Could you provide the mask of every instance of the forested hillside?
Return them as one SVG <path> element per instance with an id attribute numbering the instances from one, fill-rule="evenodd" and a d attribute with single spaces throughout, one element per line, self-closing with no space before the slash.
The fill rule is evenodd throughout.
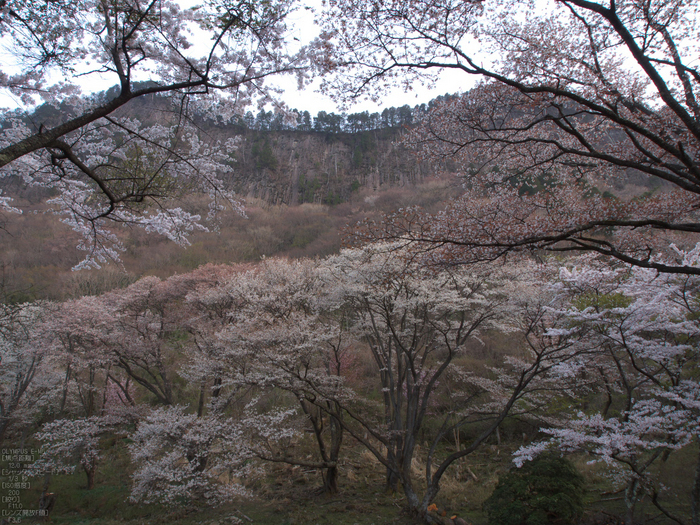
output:
<path id="1" fill-rule="evenodd" d="M 457 523 L 457 514 L 478 523 L 512 517 L 531 512 L 531 489 L 520 490 L 510 455 L 529 473 L 523 480 L 544 492 L 537 504 L 558 519 L 614 520 L 658 519 L 658 510 L 681 517 L 691 515 L 697 408 L 697 279 L 609 266 L 589 257 L 560 261 L 476 265 L 438 270 L 424 267 L 410 253 L 391 245 L 373 245 L 318 259 L 288 260 L 271 258 L 251 265 L 206 265 L 168 278 L 145 277 L 109 291 L 61 301 L 3 305 L 3 377 L 1 438 L 7 445 L 5 459 L 6 470 L 18 473 L 16 508 L 48 510 L 69 522 L 80 515 L 103 522 L 111 516 L 138 520 L 194 522 L 222 519 L 283 523 L 323 522 L 330 507 L 338 523 L 410 523 L 423 507 L 432 523 Z M 566 450 L 574 464 L 551 453 Z M 506 510 L 505 503 L 522 505 L 523 510 Z M 686 254 L 689 264 L 696 264 L 697 253 Z M 403 517 L 393 503 L 411 510 Z M 559 502 L 565 486 L 567 501 Z"/>
<path id="2" fill-rule="evenodd" d="M 322 115 L 308 118 L 310 125 L 296 124 L 293 112 L 288 120 L 275 120 L 271 112 L 262 111 L 256 116 L 223 126 L 201 115 L 194 116 L 202 140 L 224 143 L 233 140 L 228 153 L 232 170 L 222 181 L 244 203 L 246 218 L 229 209 L 223 209 L 215 221 L 205 224 L 212 232 L 192 232 L 191 247 L 181 248 L 161 237 L 127 227 L 116 230 L 126 251 L 104 271 L 114 276 L 106 279 L 100 275 L 74 273 L 69 270 L 80 262 L 81 252 L 75 249 L 81 238 L 55 219 L 55 207 L 46 203 L 54 194 L 50 191 L 10 178 L 2 179 L 4 192 L 16 195 L 14 204 L 23 214 L 5 214 L 1 253 L 3 292 L 7 300 L 62 298 L 92 287 L 82 282 L 103 281 L 100 290 L 108 290 L 112 278 L 115 284 L 128 282 L 148 273 L 163 277 L 192 269 L 207 262 L 222 263 L 256 261 L 265 256 L 285 254 L 294 257 L 325 255 L 338 251 L 342 243 L 343 229 L 367 218 L 408 206 L 420 206 L 436 211 L 450 197 L 460 193 L 462 180 L 444 168 L 444 162 L 423 160 L 399 143 L 402 135 L 422 110 L 405 107 L 401 112 L 403 120 L 392 117 L 399 112 L 394 108 L 372 115 Z M 124 112 L 123 118 L 138 116 L 145 123 L 155 125 L 171 118 L 171 102 L 165 98 L 149 97 Z M 196 194 L 181 197 L 179 202 L 190 212 L 206 216 L 208 212 L 204 197 Z M 49 124 L 59 117 L 56 111 L 42 106 L 27 121 L 45 120 Z M 363 131 L 351 124 L 355 118 L 365 122 Z M 329 119 L 334 123 L 333 130 L 324 122 Z"/>
<path id="3" fill-rule="evenodd" d="M 333 205 L 348 201 L 353 193 L 362 188 L 377 190 L 391 186 L 414 186 L 439 175 L 446 169 L 442 163 L 417 160 L 417 156 L 398 143 L 402 133 L 419 123 L 432 107 L 450 98 L 447 94 L 436 98 L 428 104 L 415 107 L 386 108 L 374 113 L 367 112 L 347 114 L 321 112 L 315 115 L 295 110 L 249 112 L 224 124 L 201 110 L 191 115 L 202 141 L 223 143 L 234 139 L 227 152 L 233 162 L 231 174 L 223 179 L 227 187 L 243 198 L 254 197 L 274 205 L 312 203 Z M 138 118 L 142 125 L 168 124 L 175 109 L 167 97 L 151 96 L 138 101 L 117 113 L 126 118 Z M 55 109 L 41 107 L 28 118 L 29 122 L 41 121 L 49 125 L 58 118 Z M 115 96 L 112 89 L 101 95 L 107 99 Z"/>
<path id="4" fill-rule="evenodd" d="M 514 452 L 521 462 L 558 447 L 576 452 L 573 465 L 546 456 L 532 467 L 555 499 L 565 476 L 574 496 L 556 511 L 563 519 L 608 520 L 605 516 L 650 516 L 649 498 L 666 513 L 690 515 L 693 443 L 693 372 L 698 356 L 695 319 L 695 279 L 658 278 L 591 259 L 533 259 L 436 270 L 423 267 L 424 254 L 399 244 L 340 251 L 370 225 L 404 209 L 439 214 L 466 190 L 457 159 L 421 156 L 410 143 L 421 121 L 406 117 L 400 126 L 385 125 L 375 116 L 376 129 L 355 131 L 339 128 L 352 117 L 320 115 L 312 129 L 279 121 L 266 112 L 226 127 L 203 120 L 198 132 L 212 142 L 234 140 L 230 153 L 232 170 L 224 182 L 245 200 L 245 216 L 223 210 L 209 232 L 193 232 L 187 248 L 131 227 L 117 232 L 126 251 L 101 269 L 69 271 L 80 259 L 77 235 L 53 218 L 47 190 L 7 186 L 26 213 L 6 216 L 3 256 L 5 379 L 16 386 L 4 392 L 2 440 L 36 451 L 23 466 L 33 489 L 22 493 L 23 506 L 49 497 L 59 517 L 81 512 L 103 521 L 102 505 L 130 519 L 200 521 L 204 504 L 211 520 L 302 523 L 308 515 L 323 522 L 324 510 L 307 508 L 329 501 L 337 518 L 403 523 L 430 506 L 427 518 L 440 524 L 442 510 L 481 524 L 502 511 L 501 495 Z M 588 186 L 589 199 L 630 200 L 666 191 L 632 172 L 608 187 Z M 154 126 L 163 118 L 168 100 L 150 99 L 131 110 Z M 546 192 L 550 179 L 510 179 L 524 198 Z M 207 214 L 204 197 L 182 194 L 179 203 L 192 213 Z M 604 440 L 619 440 L 619 432 L 627 436 L 610 450 Z M 267 496 L 277 502 L 261 507 L 254 502 Z M 393 510 L 397 504 L 414 510 L 403 516 Z M 625 499 L 600 496 L 625 490 Z M 648 353 L 649 344 L 664 347 L 657 355 Z M 295 484 L 314 488 L 301 497 Z M 321 129 L 329 118 L 338 128 Z M 126 499 L 139 505 L 126 512 Z M 602 428 L 596 411 L 608 419 Z M 584 485 L 594 488 L 584 500 Z M 581 406 L 594 415 L 582 417 Z"/>
<path id="5" fill-rule="evenodd" d="M 14 106 L 0 112 L 0 443 L 1 525 L 48 520 L 59 523 L 291 524 L 532 525 L 700 525 L 700 73 L 697 60 L 700 13 L 696 2 L 661 0 L 440 0 L 330 0 L 314 7 L 287 0 L 205 0 L 194 6 L 163 0 L 0 0 L 0 91 Z M 284 78 L 300 91 L 314 87 L 342 108 L 364 101 L 379 109 L 345 114 L 287 110 Z M 414 107 L 401 105 L 395 91 L 423 91 L 449 70 L 460 92 Z"/>

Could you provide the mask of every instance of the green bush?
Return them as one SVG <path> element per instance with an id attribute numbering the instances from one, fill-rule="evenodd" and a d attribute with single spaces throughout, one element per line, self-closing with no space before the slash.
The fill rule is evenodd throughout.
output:
<path id="1" fill-rule="evenodd" d="M 547 455 L 526 463 L 520 468 L 514 468 L 501 477 L 493 493 L 484 503 L 484 508 L 488 515 L 490 525 L 523 525 L 568 524 L 575 523 L 583 512 L 584 479 L 570 462 L 563 458 Z"/>
<path id="2" fill-rule="evenodd" d="M 256 140 L 253 145 L 252 154 L 256 161 L 256 167 L 259 169 L 267 169 L 272 171 L 276 170 L 278 163 L 277 159 L 268 140 Z"/>

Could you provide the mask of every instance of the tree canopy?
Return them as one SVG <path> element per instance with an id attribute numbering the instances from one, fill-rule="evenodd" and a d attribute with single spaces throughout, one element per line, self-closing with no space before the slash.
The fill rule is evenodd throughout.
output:
<path id="1" fill-rule="evenodd" d="M 697 101 L 700 73 L 695 63 L 698 38 L 697 5 L 676 1 L 625 1 L 593 2 L 586 0 L 467 2 L 334 0 L 326 24 L 328 85 L 345 98 L 353 99 L 398 84 L 408 87 L 435 71 L 452 68 L 481 81 L 474 89 L 442 105 L 409 140 L 428 155 L 446 155 L 462 161 L 468 193 L 439 215 L 404 212 L 370 228 L 370 237 L 394 238 L 429 248 L 439 261 L 460 262 L 496 258 L 508 252 L 529 249 L 595 251 L 630 263 L 667 272 L 697 272 L 678 259 L 663 264 L 657 259 L 671 241 L 658 235 L 700 232 L 696 211 L 700 189 L 700 108 Z M 598 185 L 632 173 L 643 174 L 662 183 L 662 192 L 630 202 L 607 200 L 591 191 Z M 548 178 L 552 182 L 535 195 L 521 195 L 522 186 L 538 179 Z"/>
<path id="2" fill-rule="evenodd" d="M 199 215 L 186 212 L 168 200 L 193 190 L 209 193 L 216 212 L 222 199 L 238 207 L 231 194 L 225 191 L 219 177 L 230 169 L 232 144 L 218 144 L 192 125 L 188 117 L 194 106 L 204 109 L 224 122 L 240 112 L 244 104 L 271 96 L 263 81 L 272 74 L 304 72 L 305 51 L 290 52 L 287 47 L 285 18 L 294 6 L 286 1 L 261 2 L 214 0 L 184 10 L 178 3 L 161 0 L 20 1 L 5 0 L 0 3 L 0 33 L 9 49 L 0 79 L 0 90 L 30 105 L 46 101 L 48 109 L 29 117 L 18 111 L 5 112 L 0 137 L 0 165 L 3 177 L 18 176 L 25 184 L 55 189 L 54 207 L 85 240 L 81 247 L 88 252 L 83 265 L 94 266 L 119 254 L 120 242 L 106 227 L 109 221 L 137 225 L 186 244 L 186 234 L 194 228 L 204 228 Z M 154 94 L 169 94 L 174 104 L 149 124 L 128 116 L 129 101 Z M 82 94 L 107 81 L 118 86 L 103 94 Z M 6 211 L 14 211 L 7 196 L 0 199 L 0 206 Z"/>

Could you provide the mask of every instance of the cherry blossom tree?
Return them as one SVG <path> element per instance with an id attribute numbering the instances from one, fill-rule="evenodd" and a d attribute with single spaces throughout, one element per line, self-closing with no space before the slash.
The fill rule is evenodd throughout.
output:
<path id="1" fill-rule="evenodd" d="M 186 314 L 182 315 L 182 325 L 193 336 L 193 344 L 189 346 L 189 361 L 179 373 L 191 383 L 200 386 L 197 414 L 203 416 L 207 402 L 207 394 L 210 394 L 209 405 L 213 411 L 221 411 L 229 404 L 236 393 L 225 394 L 223 379 L 228 376 L 226 362 L 224 358 L 227 348 L 226 341 L 218 336 L 231 322 L 231 316 L 237 305 L 236 299 L 226 291 L 227 284 L 235 278 L 235 274 L 251 268 L 247 266 L 233 266 L 207 264 L 188 274 L 196 283 L 186 296 Z"/>
<path id="2" fill-rule="evenodd" d="M 204 501 L 214 505 L 229 501 L 232 497 L 248 494 L 237 479 L 251 470 L 245 461 L 251 457 L 247 450 L 245 437 L 237 422 L 229 418 L 203 416 L 199 417 L 195 414 L 187 414 L 183 406 L 171 406 L 155 409 L 139 424 L 136 432 L 131 435 L 130 453 L 137 468 L 133 475 L 134 482 L 130 499 L 135 502 L 159 502 L 171 504 L 184 503 L 190 501 Z"/>
<path id="3" fill-rule="evenodd" d="M 700 272 L 674 258 L 661 234 L 697 234 L 700 230 L 697 216 L 700 142 L 700 108 L 697 101 L 700 77 L 696 62 L 698 36 L 697 5 L 678 1 L 600 1 L 580 0 L 469 2 L 330 0 L 325 21 L 324 64 L 331 74 L 325 83 L 341 96 L 353 99 L 367 94 L 375 96 L 388 86 L 401 85 L 408 89 L 434 71 L 449 70 L 464 73 L 465 81 L 480 80 L 472 90 L 443 102 L 407 140 L 429 155 L 443 155 L 457 160 L 466 178 L 466 194 L 435 216 L 408 210 L 371 225 L 364 238 L 397 239 L 430 251 L 436 261 L 459 262 L 494 259 L 508 252 L 535 249 L 559 251 L 594 251 L 629 263 L 666 272 Z M 606 190 L 616 178 L 623 179 L 635 173 L 663 186 L 659 193 L 627 203 L 593 194 L 599 185 Z M 695 236 L 684 238 L 693 245 Z"/>
<path id="4" fill-rule="evenodd" d="M 36 437 L 45 443 L 41 458 L 32 468 L 34 473 L 71 472 L 79 463 L 88 477 L 88 488 L 92 488 L 101 452 L 100 441 L 108 432 L 123 431 L 126 423 L 137 424 L 140 445 L 149 446 L 150 461 L 163 460 L 163 454 L 172 456 L 176 453 L 168 449 L 162 435 L 157 439 L 148 430 L 161 413 L 157 411 L 148 416 L 144 415 L 143 397 L 133 390 L 134 383 L 156 397 L 160 404 L 171 406 L 185 394 L 175 387 L 178 371 L 184 364 L 180 361 L 187 353 L 188 336 L 183 325 L 194 313 L 185 300 L 186 295 L 196 288 L 217 285 L 216 277 L 222 278 L 232 272 L 232 268 L 210 266 L 188 274 L 175 276 L 163 281 L 155 277 L 143 278 L 124 290 L 119 290 L 96 297 L 87 296 L 60 304 L 45 324 L 53 344 L 48 350 L 56 363 L 66 368 L 60 410 L 68 415 L 86 415 L 75 419 L 61 419 L 46 425 Z M 152 463 L 142 461 L 135 450 L 139 464 L 135 494 L 139 487 L 148 486 L 154 489 L 153 499 L 168 500 L 160 491 L 167 492 L 162 483 L 147 476 Z M 215 428 L 212 421 L 200 422 L 186 416 L 182 407 L 175 407 L 170 415 L 175 420 L 182 417 L 181 428 L 193 424 L 192 437 L 205 425 L 213 433 Z M 173 484 L 182 483 L 183 497 L 189 490 L 194 498 L 196 482 L 182 471 L 176 458 L 169 474 L 181 476 Z M 223 417 L 218 432 L 207 438 L 200 436 L 203 449 L 212 444 L 211 439 L 225 439 L 224 426 L 232 423 Z M 197 443 L 192 442 L 187 450 L 190 455 L 197 453 Z M 167 470 L 164 463 L 159 467 L 161 476 Z M 162 454 L 158 456 L 154 451 L 160 445 Z"/>
<path id="5" fill-rule="evenodd" d="M 233 496 L 247 494 L 242 481 L 261 465 L 255 459 L 313 465 L 301 457 L 293 460 L 294 450 L 303 439 L 306 416 L 300 417 L 295 409 L 277 404 L 274 389 L 283 384 L 282 373 L 267 361 L 263 350 L 262 319 L 269 308 L 279 302 L 294 303 L 284 292 L 294 296 L 293 286 L 301 280 L 295 272 L 298 265 L 273 265 L 263 264 L 261 269 L 207 265 L 189 274 L 174 277 L 162 282 L 155 279 L 140 284 L 147 295 L 133 301 L 162 309 L 160 314 L 171 325 L 186 329 L 191 338 L 186 346 L 179 348 L 179 374 L 200 389 L 196 412 L 184 406 L 173 404 L 153 411 L 137 425 L 131 450 L 136 467 L 132 497 L 134 501 L 158 501 L 171 504 L 200 500 L 215 504 L 226 502 Z M 281 279 L 283 271 L 298 278 L 290 283 L 273 283 L 272 274 Z M 279 353 L 283 355 L 285 342 L 278 337 Z M 247 335 L 235 338 L 230 332 L 239 330 Z M 244 346 L 252 339 L 261 346 Z"/>
<path id="6" fill-rule="evenodd" d="M 240 268 L 221 265 L 206 265 L 195 271 L 162 280 L 154 276 L 146 277 L 121 290 L 116 290 L 94 299 L 101 309 L 97 315 L 103 317 L 107 326 L 102 340 L 115 367 L 122 370 L 133 382 L 155 397 L 159 404 L 172 405 L 183 402 L 193 388 L 199 393 L 199 414 L 202 415 L 205 402 L 206 386 L 212 378 L 215 393 L 221 386 L 221 377 L 207 368 L 209 364 L 216 363 L 221 346 L 216 339 L 216 332 L 228 323 L 228 311 L 220 304 L 211 304 L 218 292 Z M 112 372 L 109 379 L 117 385 L 125 384 Z M 183 378 L 193 384 L 188 385 Z"/>
<path id="7" fill-rule="evenodd" d="M 532 390 L 561 354 L 568 358 L 566 339 L 545 342 L 539 329 L 544 311 L 535 304 L 536 289 L 519 282 L 512 268 L 494 273 L 493 269 L 443 271 L 436 275 L 403 258 L 404 253 L 375 246 L 318 262 L 267 260 L 257 267 L 204 281 L 187 296 L 188 307 L 199 315 L 189 322 L 195 331 L 199 358 L 184 373 L 192 378 L 216 377 L 208 409 L 184 416 L 199 428 L 197 417 L 241 432 L 239 442 L 251 457 L 320 469 L 326 491 L 337 492 L 340 454 L 344 432 L 349 432 L 381 460 L 395 489 L 400 481 L 415 511 L 423 516 L 439 489 L 440 479 L 451 464 L 477 449 L 509 414 L 532 411 L 540 401 Z M 473 375 L 453 363 L 480 334 L 497 326 L 522 334 L 523 358 L 510 361 L 492 378 Z M 421 497 L 411 473 L 417 441 L 426 420 L 436 418 L 442 426 L 429 447 L 426 480 L 429 489 Z M 347 366 L 359 352 L 372 357 L 380 373 L 372 379 L 383 400 L 379 405 L 360 394 Z M 438 451 L 445 438 L 469 424 L 480 424 L 487 420 L 489 428 L 465 447 L 441 457 Z M 188 485 L 173 469 L 187 466 L 181 451 L 172 456 L 172 468 L 159 463 L 146 477 L 153 480 L 153 472 L 172 472 L 178 488 Z M 319 457 L 308 458 L 302 447 L 305 427 L 312 432 Z M 440 383 L 449 381 L 456 391 L 449 404 L 439 401 L 445 394 Z M 529 312 L 524 303 L 509 300 L 510 295 L 529 298 L 535 305 Z M 521 313 L 520 324 L 505 321 L 506 314 L 517 319 L 516 311 Z M 202 489 L 213 479 L 202 477 Z"/>
<path id="8" fill-rule="evenodd" d="M 49 303 L 14 305 L 0 305 L 0 442 L 4 439 L 11 427 L 25 431 L 35 423 L 34 419 L 40 412 L 53 404 L 61 383 L 60 376 L 54 368 L 57 364 L 48 349 L 51 340 L 43 329 L 43 321 L 54 307 Z"/>
<path id="9" fill-rule="evenodd" d="M 72 474 L 78 464 L 86 474 L 88 491 L 95 487 L 95 478 L 101 457 L 100 438 L 124 422 L 113 416 L 93 416 L 88 418 L 68 419 L 61 419 L 45 424 L 35 436 L 42 444 L 40 455 L 39 459 L 32 464 L 27 471 L 32 475 Z"/>
<path id="10" fill-rule="evenodd" d="M 47 330 L 51 335 L 52 345 L 48 350 L 57 361 L 61 361 L 65 371 L 59 408 L 59 413 L 67 412 L 87 418 L 98 415 L 104 411 L 109 381 L 122 385 L 112 368 L 115 360 L 108 347 L 108 342 L 116 326 L 115 312 L 109 309 L 102 297 L 85 296 L 79 299 L 69 300 L 59 304 L 47 321 Z"/>
<path id="11" fill-rule="evenodd" d="M 186 307 L 185 298 L 200 279 L 196 274 L 186 274 L 181 276 L 177 275 L 165 280 L 152 276 L 143 278 L 123 290 L 116 290 L 99 298 L 105 309 L 103 313 L 114 316 L 110 335 L 107 339 L 108 350 L 117 366 L 137 384 L 155 397 L 158 403 L 164 405 L 173 405 L 182 400 L 184 389 L 177 375 L 184 364 L 177 358 L 181 354 L 186 354 L 191 342 L 184 325 L 192 312 Z"/>
<path id="12" fill-rule="evenodd" d="M 317 261 L 266 260 L 257 268 L 236 276 L 223 289 L 234 307 L 229 311 L 230 324 L 218 335 L 227 346 L 222 361 L 229 386 L 255 387 L 262 397 L 270 396 L 276 390 L 289 393 L 292 402 L 299 404 L 301 415 L 295 418 L 290 416 L 285 420 L 290 433 L 309 426 L 315 440 L 317 459 L 308 459 L 305 452 L 289 442 L 282 448 L 279 442 L 266 438 L 251 440 L 258 445 L 250 445 L 256 456 L 267 461 L 281 462 L 318 469 L 322 473 L 324 491 L 335 494 L 338 490 L 339 460 L 343 438 L 342 409 L 338 399 L 353 395 L 344 385 L 343 377 L 347 370 L 347 356 L 352 351 L 345 336 L 343 312 L 338 308 L 343 304 L 333 299 L 319 273 Z M 246 426 L 251 429 L 268 429 L 267 421 L 271 416 L 269 410 L 260 409 L 256 418 L 248 416 Z M 286 406 L 272 406 L 272 417 Z"/>
<path id="13" fill-rule="evenodd" d="M 270 94 L 263 82 L 269 75 L 303 72 L 305 51 L 291 52 L 285 44 L 285 17 L 294 7 L 286 1 L 258 2 L 208 0 L 190 8 L 181 8 L 175 1 L 155 0 L 53 2 L 4 0 L 0 6 L 0 30 L 7 48 L 9 62 L 0 75 L 0 89 L 30 106 L 44 100 L 48 104 L 29 117 L 16 111 L 5 113 L 0 138 L 0 165 L 3 177 L 21 177 L 27 184 L 54 189 L 60 194 L 52 201 L 67 223 L 85 238 L 81 248 L 88 251 L 83 266 L 97 266 L 105 259 L 116 257 L 121 243 L 106 227 L 107 221 L 137 225 L 183 243 L 192 228 L 203 228 L 199 217 L 171 204 L 168 199 L 196 188 L 209 194 L 216 210 L 222 197 L 238 208 L 219 178 L 230 170 L 230 145 L 218 145 L 203 139 L 188 119 L 194 106 L 225 121 L 253 98 L 265 100 Z M 146 126 L 123 115 L 133 100 L 151 95 L 170 95 L 175 105 L 171 122 Z M 116 88 L 102 94 L 81 96 L 81 88 L 106 82 L 116 83 Z M 0 199 L 3 209 L 13 211 L 6 196 Z"/>
<path id="14" fill-rule="evenodd" d="M 451 465 L 479 448 L 509 415 L 530 411 L 538 403 L 535 386 L 540 388 L 548 370 L 562 358 L 569 358 L 567 338 L 543 338 L 539 329 L 544 312 L 538 302 L 536 289 L 521 285 L 516 268 L 456 268 L 437 271 L 428 270 L 404 251 L 385 245 L 376 245 L 354 250 L 347 250 L 325 261 L 326 279 L 332 284 L 330 293 L 347 304 L 352 335 L 366 345 L 377 370 L 373 380 L 381 400 L 378 404 L 360 396 L 330 396 L 343 410 L 342 427 L 370 451 L 387 470 L 387 486 L 396 489 L 400 483 L 412 512 L 428 520 L 428 506 L 438 493 L 441 479 Z M 467 370 L 458 364 L 459 358 L 468 354 L 470 344 L 478 344 L 478 336 L 491 329 L 509 330 L 521 344 L 508 362 L 492 372 Z M 421 431 L 429 420 L 439 429 L 427 442 L 424 493 L 420 492 L 421 483 L 414 479 L 412 468 Z M 463 448 L 445 453 L 442 443 L 455 432 L 474 424 L 481 426 L 475 438 Z M 449 402 L 443 397 L 451 394 L 442 387 L 442 382 L 457 385 Z"/>
<path id="15" fill-rule="evenodd" d="M 71 141 L 71 151 L 64 142 L 58 148 L 50 150 L 32 166 L 27 166 L 28 158 L 24 157 L 6 168 L 33 185 L 40 185 L 58 190 L 59 195 L 48 200 L 53 209 L 82 239 L 77 249 L 86 252 L 85 259 L 74 268 L 97 268 L 109 260 L 118 261 L 124 246 L 114 230 L 108 228 L 108 224 L 141 227 L 147 232 L 162 235 L 182 246 L 189 245 L 188 236 L 194 231 L 209 231 L 206 221 L 215 218 L 216 213 L 228 206 L 243 215 L 243 207 L 225 187 L 222 178 L 232 171 L 230 152 L 236 149 L 232 140 L 222 145 L 200 135 L 192 124 L 160 124 L 144 127 L 137 121 L 109 116 L 109 124 L 93 123 L 81 130 L 81 136 Z M 191 193 L 202 193 L 210 198 L 209 212 L 205 218 L 181 208 L 176 200 Z M 88 177 L 98 182 L 85 182 L 83 172 L 89 172 Z M 25 176 L 29 170 L 32 177 Z"/>
<path id="16" fill-rule="evenodd" d="M 578 352 L 578 358 L 557 370 L 566 380 L 587 383 L 592 390 L 578 392 L 588 402 L 571 405 L 574 413 L 553 427 L 543 430 L 551 438 L 521 448 L 516 457 L 516 463 L 521 463 L 548 447 L 554 446 L 566 451 L 586 451 L 597 461 L 604 461 L 624 488 L 624 498 L 627 508 L 626 523 L 633 523 L 635 506 L 646 495 L 663 514 L 679 523 L 684 523 L 663 505 L 663 488 L 654 477 L 652 466 L 673 452 L 690 444 L 699 434 L 697 401 L 700 391 L 695 371 L 700 357 L 698 350 L 697 298 L 698 284 L 696 276 L 659 274 L 654 270 L 624 266 L 613 268 L 583 260 L 580 266 L 561 270 L 560 280 L 555 286 L 560 294 L 557 309 L 564 314 L 563 324 L 550 326 L 549 333 L 567 332 L 577 342 L 571 347 Z M 700 478 L 696 478 L 692 503 L 693 523 L 697 522 L 700 507 L 697 494 Z M 687 265 L 697 266 L 698 251 L 678 254 Z"/>

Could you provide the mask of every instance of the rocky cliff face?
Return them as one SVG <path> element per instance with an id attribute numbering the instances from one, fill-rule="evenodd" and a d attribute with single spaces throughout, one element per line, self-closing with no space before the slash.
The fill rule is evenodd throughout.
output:
<path id="1" fill-rule="evenodd" d="M 265 132 L 247 131 L 239 135 L 239 148 L 235 153 L 236 163 L 234 176 L 230 182 L 233 189 L 243 196 L 257 197 L 271 204 L 293 205 L 307 203 L 337 204 L 348 200 L 353 193 L 361 188 L 377 190 L 389 186 L 414 186 L 432 175 L 430 164 L 419 161 L 413 154 L 395 142 L 399 137 L 399 131 L 394 129 L 384 129 L 353 134 L 329 134 L 313 132 L 289 131 Z"/>
<path id="2" fill-rule="evenodd" d="M 409 187 L 414 186 L 435 175 L 429 163 L 420 161 L 412 152 L 397 144 L 402 132 L 400 124 L 384 123 L 384 127 L 355 133 L 341 132 L 307 131 L 292 128 L 272 131 L 260 131 L 260 127 L 252 128 L 242 119 L 236 124 L 222 124 L 195 111 L 191 115 L 204 140 L 224 142 L 234 136 L 238 141 L 238 150 L 231 152 L 235 162 L 234 175 L 227 181 L 234 191 L 244 197 L 255 197 L 274 205 L 294 205 L 309 203 L 333 205 L 348 201 L 354 192 L 364 189 L 375 191 L 391 187 Z M 144 126 L 156 124 L 171 125 L 179 119 L 178 107 L 165 97 L 150 96 L 134 100 L 118 111 L 117 115 L 137 119 Z M 42 123 L 48 127 L 58 124 L 71 112 L 70 108 L 59 109 L 44 105 L 37 109 L 28 123 Z M 24 196 L 30 188 L 15 188 L 15 194 Z M 12 181 L 2 180 L 0 186 L 5 188 Z M 47 197 L 40 190 L 38 198 Z"/>

